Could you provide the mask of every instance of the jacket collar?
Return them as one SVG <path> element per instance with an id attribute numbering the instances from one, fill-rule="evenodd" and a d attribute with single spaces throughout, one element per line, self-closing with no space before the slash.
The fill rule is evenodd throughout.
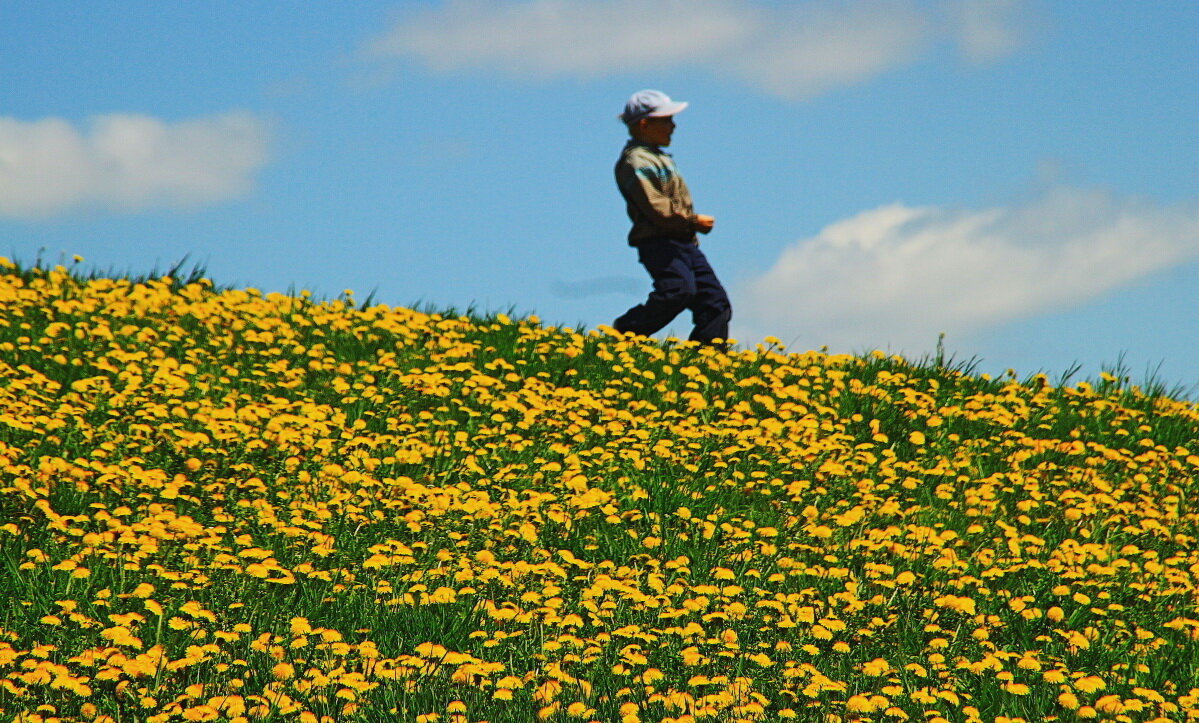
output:
<path id="1" fill-rule="evenodd" d="M 634 139 L 629 139 L 625 147 L 627 149 L 637 147 L 645 148 L 655 153 L 666 155 L 670 155 L 667 151 L 663 150 L 661 146 L 650 144 Z"/>

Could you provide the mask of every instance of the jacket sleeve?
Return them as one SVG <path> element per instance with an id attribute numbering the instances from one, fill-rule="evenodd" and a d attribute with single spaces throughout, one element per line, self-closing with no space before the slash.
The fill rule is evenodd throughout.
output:
<path id="1" fill-rule="evenodd" d="M 684 209 L 663 189 L 662 180 L 653 166 L 636 166 L 636 159 L 626 159 L 617 166 L 616 179 L 620 190 L 627 202 L 636 207 L 640 214 L 668 235 L 676 237 L 686 237 L 693 236 L 696 230 L 696 214 L 689 209 Z"/>

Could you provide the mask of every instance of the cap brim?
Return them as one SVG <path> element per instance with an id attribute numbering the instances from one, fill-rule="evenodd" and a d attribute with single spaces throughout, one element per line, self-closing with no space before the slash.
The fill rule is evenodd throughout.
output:
<path id="1" fill-rule="evenodd" d="M 662 117 L 673 116 L 688 107 L 689 103 L 685 102 L 673 102 L 663 107 L 656 109 L 644 117 Z"/>

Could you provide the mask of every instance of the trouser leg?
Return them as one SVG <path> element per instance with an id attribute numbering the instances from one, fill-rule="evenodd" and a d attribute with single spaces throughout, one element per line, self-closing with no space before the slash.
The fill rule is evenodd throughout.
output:
<path id="1" fill-rule="evenodd" d="M 690 305 L 694 327 L 689 339 L 709 344 L 715 339 L 727 340 L 732 311 L 727 293 L 701 250 L 694 246 L 690 253 L 690 265 L 696 284 L 696 294 Z"/>
<path id="2" fill-rule="evenodd" d="M 667 240 L 645 242 L 637 247 L 639 259 L 653 280 L 653 289 L 645 302 L 633 307 L 615 321 L 613 325 L 618 331 L 635 333 L 641 335 L 652 335 L 666 326 L 681 312 L 690 306 L 696 294 L 696 281 L 684 245 Z"/>

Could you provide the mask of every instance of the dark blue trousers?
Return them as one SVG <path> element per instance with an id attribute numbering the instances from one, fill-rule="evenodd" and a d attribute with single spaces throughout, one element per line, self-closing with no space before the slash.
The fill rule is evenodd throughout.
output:
<path id="1" fill-rule="evenodd" d="M 630 309 L 613 323 L 615 330 L 649 336 L 662 329 L 686 308 L 691 311 L 694 328 L 689 340 L 710 343 L 716 339 L 727 340 L 729 322 L 731 318 L 731 304 L 725 291 L 698 245 L 667 239 L 654 239 L 637 244 L 639 260 L 653 278 L 653 289 L 646 301 Z"/>

